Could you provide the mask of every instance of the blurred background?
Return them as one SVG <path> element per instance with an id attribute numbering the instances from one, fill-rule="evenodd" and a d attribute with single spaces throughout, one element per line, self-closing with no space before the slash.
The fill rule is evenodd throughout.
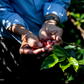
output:
<path id="1" fill-rule="evenodd" d="M 63 40 L 64 42 L 75 43 L 78 45 L 80 45 L 84 46 L 84 0 L 71 0 L 71 4 L 69 8 L 67 9 L 68 21 L 61 24 L 60 23 L 60 27 L 62 27 L 64 31 L 63 38 Z"/>

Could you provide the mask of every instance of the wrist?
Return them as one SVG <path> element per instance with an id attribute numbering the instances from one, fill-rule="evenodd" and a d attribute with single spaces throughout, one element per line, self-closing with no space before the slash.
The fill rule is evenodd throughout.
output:
<path id="1" fill-rule="evenodd" d="M 53 20 L 47 20 L 43 23 L 46 24 L 58 25 L 57 24 L 57 22 Z"/>
<path id="2" fill-rule="evenodd" d="M 28 32 L 28 31 L 24 26 L 17 24 L 15 24 L 11 26 L 7 29 L 12 33 L 15 34 L 21 37 L 23 35 L 27 34 Z"/>
<path id="3" fill-rule="evenodd" d="M 45 23 L 49 22 L 49 24 L 51 24 L 58 25 L 59 23 L 59 19 L 57 15 L 53 14 L 49 14 L 45 16 L 45 20 L 44 23 L 47 22 Z"/>

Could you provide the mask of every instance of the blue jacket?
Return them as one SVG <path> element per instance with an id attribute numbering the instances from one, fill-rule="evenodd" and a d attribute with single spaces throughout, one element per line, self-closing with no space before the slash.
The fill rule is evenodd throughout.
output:
<path id="1" fill-rule="evenodd" d="M 43 23 L 45 15 L 50 14 L 55 14 L 59 17 L 60 21 L 60 23 L 62 23 L 66 21 L 67 21 L 67 14 L 66 10 L 69 6 L 70 4 L 70 0 L 0 0 L 0 36 L 4 36 L 8 38 L 11 38 L 11 36 L 15 38 L 17 41 L 21 43 L 20 37 L 17 36 L 9 33 L 7 30 L 11 25 L 16 24 L 20 24 L 22 25 L 27 29 L 31 31 L 36 35 L 38 36 L 39 29 L 40 29 Z"/>

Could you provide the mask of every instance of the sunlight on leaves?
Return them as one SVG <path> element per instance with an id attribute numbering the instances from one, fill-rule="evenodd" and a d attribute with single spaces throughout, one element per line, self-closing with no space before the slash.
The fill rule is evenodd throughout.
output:
<path id="1" fill-rule="evenodd" d="M 57 64 L 59 59 L 58 59 L 56 55 L 52 54 L 46 58 L 43 63 L 42 66 L 41 71 L 43 69 L 47 69 L 52 67 L 56 65 L 54 64 Z"/>
<path id="2" fill-rule="evenodd" d="M 58 57 L 61 56 L 59 57 L 63 56 L 67 57 L 68 55 L 66 51 L 60 46 L 56 45 L 54 45 L 53 48 L 52 53 L 53 51 L 53 54 L 57 55 Z"/>
<path id="3" fill-rule="evenodd" d="M 70 81 L 74 80 L 74 77 L 72 75 L 69 77 L 68 78 L 66 81 Z"/>
<path id="4" fill-rule="evenodd" d="M 68 65 L 61 63 L 59 65 L 63 72 L 72 65 L 71 64 L 71 63 L 66 64 Z"/>
<path id="5" fill-rule="evenodd" d="M 77 62 L 81 65 L 84 65 L 84 59 L 80 60 Z"/>
<path id="6" fill-rule="evenodd" d="M 73 66 L 74 69 L 77 73 L 77 71 L 79 67 L 78 61 L 74 58 L 73 57 L 69 57 L 68 60 Z"/>

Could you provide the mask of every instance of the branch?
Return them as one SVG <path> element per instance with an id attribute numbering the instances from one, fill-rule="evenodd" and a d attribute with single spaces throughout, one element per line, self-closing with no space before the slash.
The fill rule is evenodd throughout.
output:
<path id="1" fill-rule="evenodd" d="M 79 30 L 81 35 L 84 41 L 84 31 L 81 27 L 77 25 L 74 19 L 69 15 L 70 13 L 71 12 L 67 11 L 67 15 L 71 22 L 76 26 L 77 30 Z"/>

